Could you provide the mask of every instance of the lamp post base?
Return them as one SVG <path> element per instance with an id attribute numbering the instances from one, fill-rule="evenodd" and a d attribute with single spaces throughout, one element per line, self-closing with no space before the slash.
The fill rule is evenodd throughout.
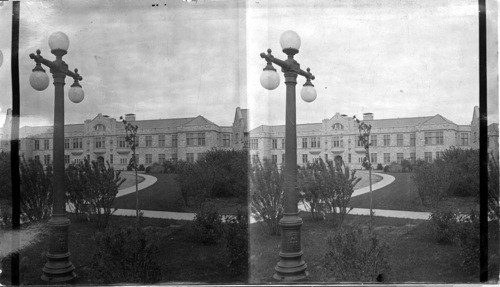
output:
<path id="1" fill-rule="evenodd" d="M 43 281 L 59 283 L 69 281 L 75 278 L 77 276 L 74 272 L 75 268 L 69 260 L 70 254 L 68 250 L 68 231 L 70 223 L 70 220 L 63 215 L 53 215 L 53 216 L 48 223 L 50 231 L 50 243 L 49 252 L 46 254 L 47 262 L 42 269 L 43 273 L 41 277 Z"/>
<path id="2" fill-rule="evenodd" d="M 282 239 L 281 252 L 279 253 L 280 259 L 275 268 L 276 273 L 274 274 L 273 278 L 280 281 L 299 281 L 308 278 L 307 265 L 302 258 L 303 253 L 301 249 L 301 244 L 300 240 L 301 238 L 300 231 L 302 223 L 302 219 L 298 215 L 298 213 L 292 213 L 290 214 L 285 214 L 279 223 L 282 232 L 281 239 Z"/>

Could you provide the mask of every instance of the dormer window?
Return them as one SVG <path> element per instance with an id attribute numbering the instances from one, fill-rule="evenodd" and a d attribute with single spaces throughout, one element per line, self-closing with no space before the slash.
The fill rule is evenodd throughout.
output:
<path id="1" fill-rule="evenodd" d="M 336 123 L 331 127 L 335 130 L 342 130 L 344 129 L 343 125 L 339 123 Z"/>
<path id="2" fill-rule="evenodd" d="M 95 126 L 95 130 L 98 131 L 103 131 L 105 130 L 105 126 L 102 124 L 98 124 Z"/>

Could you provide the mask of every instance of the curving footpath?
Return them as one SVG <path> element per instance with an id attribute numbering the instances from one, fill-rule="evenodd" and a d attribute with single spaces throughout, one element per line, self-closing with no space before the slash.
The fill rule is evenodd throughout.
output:
<path id="1" fill-rule="evenodd" d="M 429 219 L 430 213 L 428 212 L 417 212 L 407 211 L 391 210 L 373 209 L 375 216 L 412 219 L 425 220 Z M 161 211 L 141 210 L 141 211 L 145 217 L 156 218 L 180 220 L 194 220 L 196 213 L 171 212 L 167 211 Z M 382 180 L 372 185 L 372 191 L 382 188 L 392 183 L 395 179 L 393 176 L 382 173 L 372 173 L 375 175 L 381 176 Z M 144 177 L 144 181 L 139 184 L 139 190 L 143 189 L 152 185 L 158 181 L 156 177 L 149 175 L 141 174 L 140 176 Z M 127 216 L 135 216 L 135 209 L 117 209 L 114 213 L 114 215 Z M 354 208 L 350 210 L 349 214 L 356 215 L 362 215 L 369 216 L 369 209 L 363 208 Z M 118 197 L 135 192 L 135 186 L 119 190 L 117 197 Z M 358 196 L 369 192 L 369 186 L 354 190 L 352 197 Z M 299 210 L 306 211 L 305 207 L 299 203 Z M 256 221 L 250 216 L 250 223 L 254 223 Z"/>

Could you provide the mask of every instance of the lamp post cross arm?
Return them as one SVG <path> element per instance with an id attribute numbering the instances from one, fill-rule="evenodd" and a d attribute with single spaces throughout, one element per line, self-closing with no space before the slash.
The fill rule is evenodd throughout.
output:
<path id="1" fill-rule="evenodd" d="M 271 49 L 267 49 L 268 54 L 262 53 L 260 54 L 261 58 L 264 58 L 267 62 L 271 62 L 274 63 L 284 69 L 292 71 L 306 78 L 307 79 L 314 80 L 315 76 L 309 72 L 307 71 L 302 70 L 297 62 L 291 58 L 285 61 L 279 59 L 274 57 L 271 53 Z"/>
<path id="2" fill-rule="evenodd" d="M 68 69 L 66 64 L 62 61 L 51 61 L 44 58 L 40 55 L 40 50 L 37 50 L 37 54 L 36 55 L 32 53 L 29 55 L 31 59 L 36 60 L 34 61 L 38 64 L 43 64 L 51 69 L 64 74 L 73 78 L 74 79 L 81 81 L 83 79 L 81 75 L 78 74 L 78 69 L 75 69 L 75 72 L 73 72 Z"/>

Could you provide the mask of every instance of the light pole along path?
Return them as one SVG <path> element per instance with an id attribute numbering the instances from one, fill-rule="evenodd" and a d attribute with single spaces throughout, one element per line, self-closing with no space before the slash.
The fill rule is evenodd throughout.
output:
<path id="1" fill-rule="evenodd" d="M 300 75 L 306 78 L 306 82 L 303 87 L 301 94 L 302 99 L 308 102 L 312 102 L 316 97 L 316 91 L 310 80 L 316 79 L 310 72 L 309 67 L 306 72 L 300 68 L 300 64 L 294 59 L 294 55 L 298 53 L 301 44 L 300 37 L 293 31 L 285 31 L 280 38 L 280 42 L 283 52 L 289 57 L 285 60 L 280 60 L 274 57 L 271 53 L 271 49 L 267 49 L 268 54 L 262 53 L 259 55 L 266 60 L 267 64 L 261 76 L 260 81 L 263 87 L 269 90 L 275 89 L 279 84 L 279 76 L 271 63 L 273 63 L 281 67 L 285 77 L 286 91 L 285 147 L 284 188 L 284 209 L 283 216 L 279 223 L 281 230 L 281 250 L 279 253 L 280 259 L 275 268 L 274 279 L 282 281 L 296 281 L 305 279 L 308 275 L 307 269 L 307 265 L 302 258 L 303 253 L 301 243 L 301 230 L 302 220 L 298 215 L 298 193 L 296 189 L 297 177 L 297 144 L 296 121 L 296 92 L 297 76 Z"/>

